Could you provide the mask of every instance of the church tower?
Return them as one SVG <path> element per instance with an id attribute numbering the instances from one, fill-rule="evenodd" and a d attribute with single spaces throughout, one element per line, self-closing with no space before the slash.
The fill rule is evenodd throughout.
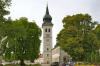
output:
<path id="1" fill-rule="evenodd" d="M 43 18 L 43 22 L 42 26 L 43 30 L 43 53 L 44 63 L 47 64 L 51 64 L 52 60 L 52 29 L 53 25 L 51 21 L 52 21 L 52 18 L 49 13 L 48 5 L 47 4 L 45 16 Z"/>

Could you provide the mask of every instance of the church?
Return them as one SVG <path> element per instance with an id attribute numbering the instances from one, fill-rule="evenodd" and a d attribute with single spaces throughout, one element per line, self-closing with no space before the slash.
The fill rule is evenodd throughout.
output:
<path id="1" fill-rule="evenodd" d="M 67 53 L 62 50 L 61 49 L 60 47 L 52 48 L 53 43 L 52 40 L 52 36 L 53 38 L 52 33 L 52 29 L 54 24 L 52 22 L 52 18 L 50 14 L 49 13 L 48 5 L 47 4 L 45 16 L 43 18 L 42 30 L 43 32 L 42 31 L 43 35 L 43 41 L 42 39 L 43 43 L 43 52 L 42 57 L 39 58 L 35 61 L 42 64 L 44 65 L 42 66 L 49 66 L 54 62 L 62 63 L 63 62 L 63 58 L 67 58 L 67 61 L 70 57 Z"/>

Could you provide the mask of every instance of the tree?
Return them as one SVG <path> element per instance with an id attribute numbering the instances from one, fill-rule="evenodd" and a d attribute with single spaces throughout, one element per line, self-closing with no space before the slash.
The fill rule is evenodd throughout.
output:
<path id="1" fill-rule="evenodd" d="M 25 66 L 24 61 L 25 60 L 29 60 L 33 61 L 37 58 L 38 58 L 40 50 L 40 41 L 41 43 L 40 39 L 41 33 L 41 29 L 37 26 L 35 22 L 30 22 L 26 19 L 28 18 L 23 17 L 18 20 L 12 21 L 11 24 L 10 23 L 6 31 L 6 36 L 7 38 L 2 42 L 2 46 L 5 50 L 4 49 L 4 54 L 3 54 L 5 59 L 8 60 L 9 60 L 13 57 L 12 61 L 13 60 L 20 60 L 20 64 L 21 66 Z"/>
<path id="2" fill-rule="evenodd" d="M 4 34 L 5 34 L 4 30 L 3 30 L 6 25 L 5 23 L 7 20 L 8 19 L 4 18 L 4 16 L 9 14 L 10 12 L 7 10 L 11 4 L 11 0 L 0 0 L 0 45 L 2 40 L 5 36 Z M 0 53 L 1 51 L 1 45 L 0 47 Z M 2 54 L 1 52 L 0 55 Z"/>
<path id="3" fill-rule="evenodd" d="M 1 31 L 3 31 L 2 26 L 3 28 L 4 23 L 6 20 L 4 17 L 4 16 L 9 14 L 10 12 L 7 10 L 8 8 L 11 4 L 11 0 L 0 0 L 0 42 L 3 37 L 2 36 L 3 32 Z"/>
<path id="4" fill-rule="evenodd" d="M 95 53 L 95 51 L 99 49 L 100 45 L 100 42 L 99 44 L 96 36 L 93 31 L 97 22 L 93 21 L 92 20 L 91 16 L 87 14 L 75 14 L 77 15 L 68 16 L 64 17 L 63 22 L 63 28 L 60 32 L 57 37 L 57 46 L 59 46 L 69 54 L 74 59 L 72 60 L 79 61 L 85 61 L 90 62 L 94 60 L 89 61 L 86 59 L 90 59 L 88 57 L 93 55 L 90 54 Z"/>
<path id="5" fill-rule="evenodd" d="M 96 35 L 98 42 L 99 44 L 100 42 L 100 24 L 98 24 L 95 29 L 94 32 Z M 99 60 L 100 56 L 100 47 L 98 51 L 97 49 L 96 55 L 95 55 L 97 60 L 96 60 L 100 65 L 100 58 Z"/>
<path id="6" fill-rule="evenodd" d="M 3 23 L 5 19 L 4 16 L 9 14 L 10 12 L 7 10 L 11 3 L 11 0 L 0 0 L 0 24 L 2 21 Z"/>

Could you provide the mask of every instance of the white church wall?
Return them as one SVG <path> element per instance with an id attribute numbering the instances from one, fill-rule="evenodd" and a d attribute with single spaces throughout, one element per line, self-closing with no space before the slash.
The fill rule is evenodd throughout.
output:
<path id="1" fill-rule="evenodd" d="M 68 53 L 60 49 L 60 47 L 57 47 L 53 49 L 52 52 L 52 62 L 58 62 L 63 63 L 63 58 L 66 57 L 66 61 L 67 60 L 71 57 L 67 54 Z"/>

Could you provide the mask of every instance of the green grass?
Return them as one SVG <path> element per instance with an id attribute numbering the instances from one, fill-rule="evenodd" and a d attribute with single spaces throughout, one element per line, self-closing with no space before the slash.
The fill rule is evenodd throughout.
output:
<path id="1" fill-rule="evenodd" d="M 21 66 L 17 64 L 16 65 L 12 64 L 8 64 L 3 66 Z M 35 64 L 33 65 L 25 65 L 28 66 L 42 66 L 39 64 Z"/>
<path id="2" fill-rule="evenodd" d="M 12 64 L 8 64 L 3 66 L 21 66 L 17 64 L 16 65 Z"/>

